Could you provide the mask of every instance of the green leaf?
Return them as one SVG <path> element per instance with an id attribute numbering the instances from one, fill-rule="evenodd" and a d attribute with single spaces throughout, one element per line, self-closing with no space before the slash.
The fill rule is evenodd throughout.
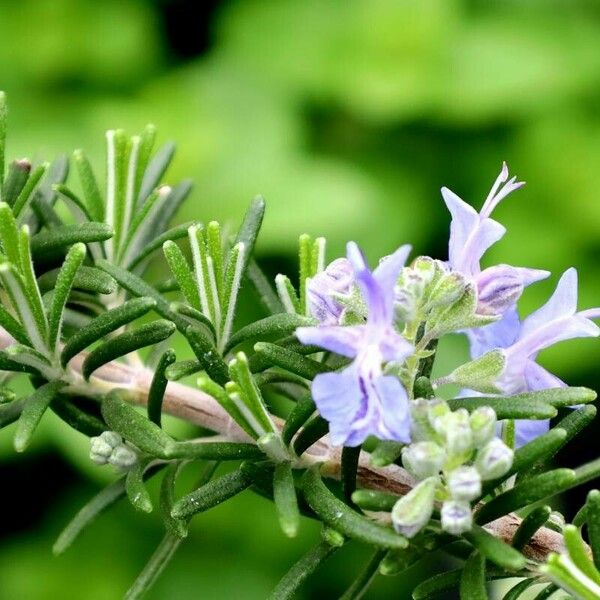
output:
<path id="1" fill-rule="evenodd" d="M 238 469 L 206 484 L 203 485 L 193 492 L 182 497 L 173 507 L 172 514 L 173 518 L 182 519 L 189 518 L 198 513 L 206 511 L 240 493 L 246 489 L 252 483 L 250 478 L 241 470 Z"/>
<path id="2" fill-rule="evenodd" d="M 463 569 L 457 569 L 441 573 L 427 579 L 416 586 L 412 593 L 413 600 L 429 600 L 430 598 L 439 597 L 440 593 L 450 591 L 458 587 L 462 578 Z"/>
<path id="3" fill-rule="evenodd" d="M 496 385 L 497 378 L 501 375 L 506 363 L 506 359 L 503 352 L 499 350 L 493 350 L 458 367 L 449 375 L 443 379 L 449 383 L 453 383 L 461 387 L 466 388 L 485 393 L 496 393 L 499 391 Z"/>
<path id="4" fill-rule="evenodd" d="M 118 433 L 125 439 L 144 452 L 154 457 L 169 458 L 175 442 L 159 427 L 150 421 L 139 411 L 120 397 L 118 392 L 113 391 L 106 396 L 102 403 L 102 414 L 110 429 Z"/>
<path id="5" fill-rule="evenodd" d="M 177 477 L 184 463 L 170 463 L 165 470 L 165 474 L 161 483 L 160 496 L 160 505 L 163 521 L 168 533 L 178 538 L 184 539 L 188 534 L 187 524 L 185 520 L 175 519 L 171 516 L 171 512 L 175 499 L 175 485 Z"/>
<path id="6" fill-rule="evenodd" d="M 186 199 L 190 193 L 192 188 L 192 180 L 184 180 L 179 184 L 171 188 L 171 191 L 160 211 L 154 214 L 150 220 L 150 228 L 149 233 L 151 236 L 153 232 L 161 232 L 166 230 L 169 223 L 181 205 Z M 149 243 L 151 239 L 147 239 L 144 243 Z"/>
<path id="7" fill-rule="evenodd" d="M 61 340 L 60 340 L 64 310 L 75 279 L 76 272 L 86 256 L 86 246 L 80 242 L 70 248 L 57 278 L 51 305 L 48 315 L 49 325 L 49 347 L 56 350 Z"/>
<path id="8" fill-rule="evenodd" d="M 538 530 L 545 525 L 550 517 L 552 510 L 550 506 L 539 506 L 541 507 L 534 508 L 523 520 L 517 529 L 513 537 L 512 544 L 513 547 L 518 550 L 522 550 L 529 542 Z"/>
<path id="9" fill-rule="evenodd" d="M 465 564 L 461 575 L 460 586 L 460 596 L 461 600 L 488 600 L 488 596 L 486 588 L 485 569 L 485 558 L 480 552 L 474 551 Z"/>
<path id="10" fill-rule="evenodd" d="M 449 400 L 448 403 L 451 409 L 465 408 L 470 411 L 482 406 L 488 406 L 495 410 L 498 420 L 509 419 L 549 419 L 555 417 L 557 413 L 557 409 L 543 402 L 529 399 L 527 400 L 516 400 L 512 397 L 503 397 L 501 398 L 460 398 Z"/>
<path id="11" fill-rule="evenodd" d="M 50 227 L 61 226 L 62 222 L 52 207 L 56 197 L 54 185 L 64 183 L 68 175 L 69 169 L 69 162 L 67 156 L 61 154 L 49 165 L 44 178 L 33 196 L 31 200 L 31 207 L 37 218 L 43 224 Z"/>
<path id="12" fill-rule="evenodd" d="M 276 465 L 273 482 L 273 486 L 274 500 L 281 528 L 285 535 L 291 538 L 296 536 L 298 531 L 300 516 L 293 475 L 290 463 L 283 462 Z"/>
<path id="13" fill-rule="evenodd" d="M 575 479 L 570 487 L 575 487 L 582 484 L 586 483 L 600 476 L 600 458 L 583 465 L 575 469 Z"/>
<path id="14" fill-rule="evenodd" d="M 190 441 L 176 442 L 170 448 L 167 456 L 171 459 L 198 459 L 222 461 L 236 460 L 255 459 L 263 458 L 264 454 L 255 444 L 234 442 L 211 442 L 209 437 L 207 441 Z"/>
<path id="15" fill-rule="evenodd" d="M 74 152 L 73 156 L 86 203 L 88 209 L 93 216 L 95 220 L 100 222 L 104 220 L 104 203 L 100 193 L 97 181 L 90 163 L 83 151 L 79 149 Z"/>
<path id="16" fill-rule="evenodd" d="M 148 393 L 147 410 L 149 420 L 153 422 L 160 427 L 161 423 L 162 404 L 168 381 L 165 375 L 166 368 L 175 363 L 176 357 L 174 350 L 168 349 L 161 356 L 152 379 L 151 385 Z"/>
<path id="17" fill-rule="evenodd" d="M 133 584 L 124 596 L 124 600 L 136 600 L 143 597 L 152 586 L 170 560 L 181 543 L 181 538 L 167 532 L 144 568 Z"/>
<path id="18" fill-rule="evenodd" d="M 293 334 L 297 327 L 310 325 L 313 320 L 295 314 L 279 313 L 254 322 L 244 327 L 235 333 L 229 340 L 224 349 L 224 353 L 227 353 L 240 344 L 250 341 L 259 341 L 263 342 Z"/>
<path id="19" fill-rule="evenodd" d="M 18 420 L 24 408 L 27 398 L 23 397 L 9 403 L 0 405 L 0 429 L 1 429 L 13 423 Z"/>
<path id="20" fill-rule="evenodd" d="M 113 234 L 112 230 L 107 224 L 98 222 L 88 222 L 75 225 L 58 225 L 50 229 L 45 229 L 33 236 L 31 240 L 31 249 L 33 256 L 36 260 L 43 260 L 61 250 L 78 242 L 84 243 L 88 243 L 104 241 L 110 239 Z"/>
<path id="21" fill-rule="evenodd" d="M 249 251 L 243 241 L 235 244 L 230 251 L 224 276 L 223 293 L 223 304 L 221 328 L 221 346 L 224 347 L 230 337 L 233 326 L 239 291 L 241 286 L 244 273 L 244 267 Z"/>
<path id="22" fill-rule="evenodd" d="M 275 285 L 280 300 L 286 312 L 293 314 L 297 313 L 301 313 L 300 301 L 293 285 L 288 277 L 279 273 L 275 278 Z"/>
<path id="23" fill-rule="evenodd" d="M 155 251 L 160 248 L 168 241 L 173 242 L 187 236 L 188 228 L 196 224 L 195 220 L 189 222 L 185 222 L 170 229 L 149 241 L 143 248 L 138 251 L 127 266 L 130 270 L 134 270 L 137 267 Z"/>
<path id="24" fill-rule="evenodd" d="M 239 229 L 234 243 L 234 247 L 241 242 L 244 246 L 244 253 L 243 264 L 241 270 L 242 276 L 245 272 L 250 258 L 253 254 L 254 248 L 262 223 L 266 205 L 265 200 L 259 196 L 253 199 L 244 217 L 244 219 Z M 232 256 L 228 259 L 231 263 Z"/>
<path id="25" fill-rule="evenodd" d="M 176 149 L 175 144 L 171 142 L 167 142 L 159 149 L 149 163 L 145 171 L 141 182 L 139 194 L 137 200 L 138 207 L 142 204 L 159 184 L 173 158 Z"/>
<path id="26" fill-rule="evenodd" d="M 25 210 L 33 199 L 36 188 L 41 179 L 45 174 L 48 168 L 48 163 L 43 163 L 35 168 L 31 173 L 27 181 L 15 201 L 12 207 L 13 213 L 16 219 L 20 220 Z"/>
<path id="27" fill-rule="evenodd" d="M 183 378 L 197 373 L 202 370 L 202 366 L 198 360 L 194 359 L 190 359 L 188 360 L 180 361 L 168 366 L 165 372 L 166 378 L 170 381 L 177 381 Z"/>
<path id="28" fill-rule="evenodd" d="M 207 248 L 209 256 L 212 261 L 212 266 L 214 270 L 215 280 L 217 290 L 218 302 L 221 306 L 224 300 L 223 293 L 224 280 L 223 267 L 223 253 L 221 233 L 219 222 L 214 221 L 210 221 L 206 228 L 206 238 Z"/>
<path id="29" fill-rule="evenodd" d="M 216 335 L 216 331 L 211 321 L 200 311 L 187 304 L 176 302 L 170 303 L 170 309 L 173 314 L 184 316 L 187 325 L 191 325 L 201 329 L 205 329 L 210 335 L 211 344 Z"/>
<path id="30" fill-rule="evenodd" d="M 400 497 L 392 493 L 375 490 L 361 489 L 353 492 L 352 497 L 353 503 L 364 510 L 379 512 L 390 512 L 398 501 Z"/>
<path id="31" fill-rule="evenodd" d="M 304 556 L 300 558 L 284 576 L 270 595 L 267 600 L 290 600 L 304 581 L 317 570 L 320 566 L 338 547 L 331 545 L 325 541 L 321 541 L 320 543 L 308 551 Z"/>
<path id="32" fill-rule="evenodd" d="M 9 205 L 4 202 L 0 202 L 0 239 L 4 253 L 9 262 L 19 271 L 21 271 L 22 265 L 20 252 L 18 228 L 11 209 Z"/>
<path id="33" fill-rule="evenodd" d="M 135 180 L 135 189 L 140 190 L 143 177 L 147 169 L 156 138 L 156 126 L 152 124 L 147 124 L 142 132 L 140 136 L 140 141 L 138 159 Z"/>
<path id="34" fill-rule="evenodd" d="M 322 520 L 326 524 L 349 538 L 356 539 L 365 543 L 383 548 L 401 549 L 406 547 L 408 543 L 405 538 L 397 534 L 390 529 L 372 521 L 354 511 L 332 494 L 322 481 L 317 467 L 309 468 L 303 478 L 303 487 L 304 495 L 309 505 Z"/>
<path id="35" fill-rule="evenodd" d="M 17 199 L 27 182 L 31 169 L 31 163 L 26 159 L 19 159 L 12 162 L 9 167 L 7 176 L 2 187 L 2 201 L 13 207 Z"/>
<path id="36" fill-rule="evenodd" d="M 59 555 L 65 552 L 82 531 L 86 527 L 94 521 L 96 517 L 106 510 L 120 499 L 125 496 L 125 476 L 104 488 L 87 503 L 78 512 L 62 532 L 52 547 L 55 555 Z"/>
<path id="37" fill-rule="evenodd" d="M 51 410 L 61 419 L 71 427 L 89 437 L 98 436 L 108 429 L 101 418 L 91 412 L 85 410 L 73 402 L 75 398 L 62 394 L 58 394 L 52 401 L 50 405 Z"/>
<path id="38" fill-rule="evenodd" d="M 163 319 L 142 325 L 138 329 L 124 332 L 104 342 L 90 353 L 83 362 L 82 371 L 83 376 L 87 380 L 94 371 L 109 362 L 145 347 L 160 343 L 174 333 L 175 325 L 169 321 Z"/>
<path id="39" fill-rule="evenodd" d="M 310 380 L 314 379 L 318 374 L 330 371 L 331 368 L 323 364 L 282 347 L 271 343 L 259 342 L 254 345 L 254 350 L 268 360 L 271 364 L 282 368 Z"/>
<path id="40" fill-rule="evenodd" d="M 357 578 L 340 598 L 340 600 L 358 600 L 362 598 L 374 580 L 378 572 L 379 567 L 387 552 L 377 549 L 361 573 Z"/>
<path id="41" fill-rule="evenodd" d="M 270 282 L 264 274 L 254 259 L 252 257 L 249 262 L 246 274 L 248 279 L 252 284 L 263 307 L 271 314 L 282 313 L 284 309 L 276 293 L 272 287 Z"/>
<path id="42" fill-rule="evenodd" d="M 526 558 L 517 550 L 510 546 L 481 527 L 474 525 L 471 531 L 463 534 L 465 538 L 478 549 L 481 554 L 499 567 L 512 571 L 518 571 L 526 566 Z"/>
<path id="43" fill-rule="evenodd" d="M 63 367 L 77 354 L 108 334 L 117 330 L 145 314 L 157 305 L 153 298 L 141 297 L 130 300 L 118 307 L 101 314 L 69 338 L 64 347 L 61 356 L 61 363 Z"/>
<path id="44" fill-rule="evenodd" d="M 511 588 L 506 594 L 503 598 L 503 600 L 518 600 L 521 596 L 524 591 L 536 583 L 536 579 L 526 579 L 521 581 Z"/>
<path id="45" fill-rule="evenodd" d="M 600 575 L 588 553 L 588 549 L 581 536 L 580 529 L 573 525 L 566 525 L 563 530 L 563 536 L 566 548 L 570 558 L 583 573 L 597 584 L 600 584 Z"/>
<path id="46" fill-rule="evenodd" d="M 30 345 L 29 339 L 24 329 L 4 307 L 0 305 L 0 326 L 6 330 L 12 337 L 20 343 L 26 345 Z"/>
<path id="47" fill-rule="evenodd" d="M 518 484 L 513 488 L 502 493 L 481 507 L 476 514 L 476 522 L 481 523 L 487 523 L 499 517 L 534 503 L 553 496 L 562 491 L 572 487 L 576 477 L 575 471 L 568 469 L 555 469 L 529 478 Z"/>
<path id="48" fill-rule="evenodd" d="M 211 341 L 196 327 L 190 325 L 185 328 L 184 334 L 193 352 L 209 376 L 217 383 L 222 384 L 229 380 L 229 374 L 228 367 Z"/>
<path id="49" fill-rule="evenodd" d="M 116 291 L 116 281 L 108 274 L 94 267 L 81 265 L 77 271 L 73 283 L 73 288 L 79 290 L 99 294 L 107 295 Z M 60 269 L 53 269 L 44 273 L 37 279 L 40 290 L 43 293 L 54 289 Z"/>
<path id="50" fill-rule="evenodd" d="M 180 289 L 188 303 L 197 310 L 200 310 L 200 299 L 196 282 L 185 257 L 177 244 L 171 241 L 166 241 L 163 246 L 163 251 L 170 269 L 178 284 Z"/>
<path id="51" fill-rule="evenodd" d="M 17 452 L 22 452 L 26 449 L 30 442 L 33 434 L 50 403 L 65 383 L 61 381 L 52 381 L 38 388 L 26 401 L 18 421 L 14 439 L 14 447 Z"/>
<path id="52" fill-rule="evenodd" d="M 294 441 L 293 447 L 297 456 L 301 456 L 304 452 L 320 439 L 326 435 L 329 431 L 329 426 L 327 421 L 317 414 L 309 420 L 300 432 Z"/>
<path id="53" fill-rule="evenodd" d="M 402 449 L 404 444 L 390 440 L 385 440 L 379 442 L 371 454 L 370 462 L 373 466 L 382 467 L 393 463 L 400 458 Z"/>
<path id="54" fill-rule="evenodd" d="M 586 518 L 588 535 L 593 557 L 594 563 L 597 569 L 600 569 L 600 491 L 596 490 L 591 490 L 588 494 L 586 504 Z"/>
<path id="55" fill-rule="evenodd" d="M 142 512 L 148 513 L 152 512 L 153 508 L 151 500 L 143 479 L 144 472 L 148 465 L 149 460 L 143 460 L 132 466 L 127 473 L 126 478 L 126 493 L 132 505 L 138 510 Z"/>
<path id="56" fill-rule="evenodd" d="M 308 393 L 299 399 L 286 419 L 282 432 L 282 439 L 284 443 L 289 445 L 297 431 L 303 426 L 316 410 L 316 406 L 310 394 Z"/>
<path id="57" fill-rule="evenodd" d="M 262 431 L 257 432 L 261 436 L 269 432 L 276 432 L 277 429 L 268 411 L 261 393 L 249 370 L 247 358 L 244 353 L 240 352 L 236 356 L 229 364 L 230 379 L 239 385 L 240 395 L 247 408 L 257 422 Z"/>

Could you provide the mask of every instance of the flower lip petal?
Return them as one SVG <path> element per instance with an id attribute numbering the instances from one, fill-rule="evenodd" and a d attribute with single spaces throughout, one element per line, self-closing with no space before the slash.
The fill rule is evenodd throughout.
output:
<path id="1" fill-rule="evenodd" d="M 350 358 L 356 357 L 361 347 L 364 336 L 365 326 L 358 325 L 356 326 L 333 326 L 299 327 L 296 330 L 296 336 L 302 344 L 319 346 L 325 349 Z"/>

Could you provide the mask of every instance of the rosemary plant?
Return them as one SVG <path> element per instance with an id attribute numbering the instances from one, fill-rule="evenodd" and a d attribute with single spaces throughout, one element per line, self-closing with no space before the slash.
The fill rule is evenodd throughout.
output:
<path id="1" fill-rule="evenodd" d="M 552 467 L 552 458 L 595 418 L 594 391 L 568 386 L 535 362 L 539 350 L 565 339 L 599 335 L 600 309 L 577 310 L 577 277 L 574 268 L 563 274 L 549 302 L 521 321 L 515 307 L 525 287 L 550 275 L 547 271 L 502 265 L 481 269 L 480 258 L 506 231 L 490 214 L 499 202 L 521 186 L 504 166 L 479 213 L 445 187 L 441 192 L 452 217 L 448 261 L 410 256 L 410 246 L 401 246 L 371 271 L 356 243 L 348 243 L 347 256 L 327 263 L 325 239 L 302 235 L 299 241 L 298 284 L 279 274 L 272 285 L 253 257 L 266 205 L 260 197 L 252 202 L 235 236 L 227 235 L 218 223 L 192 222 L 170 228 L 170 221 L 191 190 L 189 181 L 171 186 L 162 183 L 175 148 L 170 143 L 154 151 L 155 129 L 149 125 L 138 137 L 111 130 L 106 135 L 106 179 L 103 185 L 83 151 L 35 166 L 24 158 L 5 164 L 6 101 L 0 93 L 0 355 L 1 383 L 0 428 L 14 423 L 14 449 L 24 451 L 47 410 L 90 439 L 90 460 L 114 470 L 116 479 L 81 508 L 55 542 L 54 552 L 64 553 L 92 520 L 123 498 L 145 514 L 157 508 L 165 528 L 164 538 L 125 597 L 138 599 L 150 587 L 186 537 L 190 519 L 250 489 L 273 502 L 274 525 L 293 538 L 306 518 L 322 522 L 322 535 L 313 548 L 275 584 L 271 599 L 291 598 L 307 577 L 351 539 L 373 547 L 372 559 L 350 576 L 343 600 L 362 598 L 376 575 L 397 576 L 430 553 L 448 554 L 462 565 L 421 582 L 412 593 L 417 600 L 459 592 L 462 599 L 488 598 L 490 580 L 517 578 L 503 598 L 513 600 L 537 585 L 543 598 L 559 590 L 577 599 L 600 598 L 600 492 L 593 490 L 570 526 L 547 505 L 551 497 L 600 476 L 600 459 L 571 469 Z M 449 373 L 432 376 L 439 339 L 452 333 L 469 337 L 472 359 Z M 255 289 L 265 317 L 238 329 L 235 318 L 241 286 Z M 201 427 L 200 437 L 179 440 L 162 427 L 163 412 Z M 183 492 L 175 484 L 187 464 L 199 464 L 203 475 L 195 488 Z M 148 263 L 162 255 L 173 277 L 153 283 L 145 272 Z M 178 360 L 171 346 L 174 335 L 184 338 L 194 359 Z M 14 394 L 12 380 L 28 378 L 32 391 L 28 395 Z M 160 499 L 154 499 L 145 486 L 150 478 L 161 478 Z M 276 412 L 264 398 L 275 394 L 281 398 Z M 449 384 L 462 388 L 460 397 L 451 398 Z M 192 376 L 194 386 L 177 381 Z M 221 474 L 223 462 L 234 463 Z"/>

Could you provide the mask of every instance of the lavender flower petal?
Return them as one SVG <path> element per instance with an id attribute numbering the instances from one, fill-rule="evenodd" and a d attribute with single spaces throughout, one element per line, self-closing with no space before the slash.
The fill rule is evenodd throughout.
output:
<path id="1" fill-rule="evenodd" d="M 360 350 L 365 333 L 365 326 L 361 325 L 355 326 L 344 326 L 300 327 L 296 329 L 296 336 L 302 344 L 319 346 L 325 349 L 350 358 L 355 357 Z"/>

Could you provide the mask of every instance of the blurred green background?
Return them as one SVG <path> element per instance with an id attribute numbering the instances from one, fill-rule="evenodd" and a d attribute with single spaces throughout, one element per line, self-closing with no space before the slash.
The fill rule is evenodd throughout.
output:
<path id="1" fill-rule="evenodd" d="M 553 270 L 553 278 L 527 291 L 522 305 L 529 311 L 544 301 L 562 271 L 573 264 L 580 270 L 582 308 L 600 304 L 600 4 L 592 0 L 252 0 L 197 2 L 190 0 L 0 0 L 0 88 L 8 91 L 10 106 L 9 156 L 44 158 L 82 146 L 102 165 L 104 130 L 118 126 L 134 132 L 150 121 L 157 124 L 162 139 L 176 139 L 179 149 L 169 180 L 193 176 L 196 189 L 178 219 L 218 219 L 236 224 L 250 198 L 259 192 L 267 198 L 268 214 L 257 251 L 269 271 L 292 271 L 297 234 L 327 235 L 331 259 L 340 253 L 347 239 L 357 239 L 373 260 L 410 240 L 417 252 L 445 258 L 449 220 L 438 189 L 445 184 L 479 207 L 504 160 L 528 185 L 505 202 L 495 214 L 510 230 L 487 259 Z M 4 508 L 0 528 L 0 600 L 37 600 L 53 598 L 116 599 L 128 588 L 161 536 L 159 517 L 139 517 L 125 503 L 100 520 L 65 557 L 53 559 L 49 548 L 65 521 L 110 474 L 88 463 L 86 441 L 47 417 L 35 447 L 22 458 L 13 456 L 10 430 L 0 434 L 0 463 Z M 318 534 L 314 524 L 305 523 L 299 540 L 286 541 L 278 530 L 270 504 L 248 494 L 196 520 L 192 533 L 149 597 L 156 599 L 222 598 L 261 599 Z M 599 344 L 594 339 L 566 343 L 542 355 L 542 362 L 571 384 L 598 387 Z M 336 598 L 366 558 L 365 550 L 349 546 L 332 561 L 332 570 L 307 584 L 303 598 Z M 417 569 L 399 578 L 379 579 L 367 598 L 404 598 L 423 572 Z M 596 447 L 593 431 L 562 460 L 580 462 Z"/>

